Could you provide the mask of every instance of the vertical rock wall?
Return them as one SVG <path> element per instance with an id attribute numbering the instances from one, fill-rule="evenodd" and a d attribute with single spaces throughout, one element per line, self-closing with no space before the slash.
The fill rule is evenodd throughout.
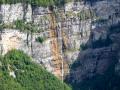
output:
<path id="1" fill-rule="evenodd" d="M 17 20 L 23 20 L 23 18 L 27 19 L 25 20 L 29 23 L 32 19 L 33 18 L 34 23 L 39 26 L 40 32 L 41 33 L 35 33 L 33 34 L 33 38 L 32 42 L 30 36 L 29 39 L 29 44 L 27 47 L 26 40 L 27 36 L 25 32 L 21 32 L 18 30 L 11 29 L 7 28 L 8 29 L 3 30 L 2 36 L 2 40 L 0 42 L 3 49 L 3 54 L 10 50 L 14 48 L 22 50 L 30 55 L 31 55 L 31 50 L 30 45 L 31 47 L 31 41 L 33 44 L 33 58 L 34 58 L 36 62 L 41 64 L 49 71 L 53 73 L 54 68 L 54 64 L 52 62 L 53 56 L 51 50 L 54 48 L 51 48 L 51 41 L 53 38 L 50 38 L 50 26 L 51 22 L 49 17 L 48 10 L 47 8 L 39 7 L 35 7 L 31 7 L 31 5 L 28 5 L 26 15 L 25 13 L 25 17 L 24 16 L 24 8 L 23 4 L 19 3 L 18 4 L 6 5 L 1 5 L 0 12 L 0 17 L 2 21 L 4 24 L 8 24 L 13 22 Z M 56 26 L 56 30 L 57 36 L 55 37 L 54 38 L 58 39 L 58 43 L 61 48 L 61 50 L 64 45 L 61 43 L 62 38 L 66 38 L 67 42 L 67 47 L 64 48 L 66 49 L 61 51 L 63 51 L 63 55 L 64 59 L 65 60 L 69 63 L 70 63 L 76 59 L 79 53 L 80 49 L 80 45 L 87 42 L 89 39 L 91 31 L 91 23 L 93 20 L 97 21 L 99 17 L 99 19 L 106 19 L 110 18 L 111 15 L 116 15 L 114 11 L 117 10 L 118 10 L 119 3 L 117 3 L 113 1 L 113 5 L 112 2 L 108 2 L 105 0 L 104 1 L 100 1 L 96 3 L 96 4 L 92 6 L 92 10 L 95 11 L 96 15 L 96 17 L 93 17 L 91 22 L 91 18 L 89 14 L 89 8 L 90 7 L 89 4 L 84 5 L 84 3 L 82 2 L 72 3 L 74 2 L 69 3 L 65 5 L 65 13 L 63 12 L 56 12 L 56 22 L 57 20 Z M 45 39 L 43 43 L 37 43 L 35 39 L 40 36 L 40 37 L 44 37 Z M 95 22 L 92 26 L 94 29 L 101 25 L 97 22 Z M 120 19 L 116 17 L 114 23 L 119 21 Z M 60 33 L 62 30 L 64 34 L 64 37 L 61 36 Z M 32 8 L 33 8 L 33 17 L 32 14 Z M 62 18 L 63 15 L 64 20 L 60 19 Z M 106 12 L 106 14 L 102 12 L 102 11 Z M 84 17 L 84 15 L 86 16 L 87 18 Z M 83 14 L 86 12 L 87 14 Z M 61 15 L 60 13 L 62 13 L 62 17 Z M 60 9 L 56 10 L 59 11 L 59 10 Z M 106 7 L 103 6 L 108 6 Z M 113 7 L 118 7 L 116 8 Z M 60 43 L 59 40 L 61 41 Z"/>

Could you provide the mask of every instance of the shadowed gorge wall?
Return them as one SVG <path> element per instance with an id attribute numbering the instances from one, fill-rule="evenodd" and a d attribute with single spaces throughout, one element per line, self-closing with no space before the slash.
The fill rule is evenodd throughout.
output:
<path id="1" fill-rule="evenodd" d="M 109 0 L 109 2 L 107 3 L 101 3 L 99 6 L 96 3 L 98 3 L 97 1 L 92 7 L 96 7 L 97 5 L 99 9 L 99 10 L 97 9 L 95 10 L 98 16 L 99 15 L 100 15 L 99 19 L 92 22 L 93 26 L 92 24 L 93 29 L 91 29 L 91 31 L 89 39 L 86 44 L 82 45 L 82 50 L 79 54 L 77 59 L 72 65 L 70 69 L 70 74 L 67 76 L 65 81 L 70 84 L 72 85 L 73 90 L 118 90 L 120 89 L 119 85 L 120 81 L 119 69 L 120 45 L 119 35 L 120 33 L 120 8 L 118 8 L 120 5 L 119 1 L 114 1 L 119 4 L 117 5 L 113 4 L 113 2 Z M 104 2 L 105 1 L 101 1 L 99 2 Z M 112 15 L 111 12 L 114 12 Z M 105 7 L 100 7 L 103 6 Z M 97 12 L 98 11 L 100 12 Z"/>

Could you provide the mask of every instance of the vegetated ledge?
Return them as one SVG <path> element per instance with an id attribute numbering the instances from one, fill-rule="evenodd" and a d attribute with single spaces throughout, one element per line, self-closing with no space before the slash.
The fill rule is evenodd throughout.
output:
<path id="1" fill-rule="evenodd" d="M 64 4 L 72 1 L 74 0 L 0 0 L 0 4 L 11 4 L 22 3 L 26 3 L 34 5 L 41 6 L 45 7 L 53 5 L 60 6 L 64 5 Z"/>
<path id="2" fill-rule="evenodd" d="M 60 80 L 59 81 L 56 77 L 45 70 L 39 65 L 33 62 L 32 61 L 30 57 L 22 51 L 18 50 L 12 50 L 10 51 L 6 54 L 4 56 L 0 56 L 0 90 L 9 90 L 7 89 L 12 90 L 71 90 L 69 86 L 67 86 L 64 82 L 63 84 Z"/>

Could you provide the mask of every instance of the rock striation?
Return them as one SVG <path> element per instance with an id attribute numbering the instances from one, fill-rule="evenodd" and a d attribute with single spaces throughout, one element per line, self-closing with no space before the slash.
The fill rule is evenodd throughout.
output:
<path id="1" fill-rule="evenodd" d="M 33 57 L 34 58 L 36 62 L 41 64 L 49 71 L 56 75 L 56 72 L 59 71 L 62 73 L 61 70 L 62 66 L 61 61 L 59 65 L 59 70 L 56 69 L 56 67 L 55 63 L 53 63 L 53 59 L 54 57 L 53 52 L 56 47 L 51 47 L 53 40 L 55 40 L 57 44 L 58 50 L 57 49 L 58 54 L 62 57 L 65 62 L 62 64 L 67 63 L 67 68 L 69 68 L 69 65 L 76 60 L 82 47 L 79 47 L 83 44 L 88 43 L 88 45 L 91 45 L 91 41 L 95 41 L 101 37 L 106 38 L 106 33 L 105 33 L 107 29 L 110 25 L 118 23 L 120 19 L 119 16 L 120 16 L 119 11 L 119 0 L 113 1 L 108 2 L 107 0 L 102 0 L 104 1 L 99 1 L 95 2 L 96 4 L 91 5 L 88 3 L 83 2 L 85 1 L 79 2 L 71 2 L 66 4 L 64 9 L 62 11 L 59 7 L 54 10 L 55 14 L 52 14 L 50 12 L 48 8 L 41 7 L 21 4 L 22 3 L 7 5 L 9 4 L 4 4 L 0 6 L 0 15 L 1 23 L 7 24 L 7 25 L 11 24 L 15 21 L 20 20 L 25 20 L 26 23 L 32 22 L 39 27 L 39 32 L 35 33 L 33 33 L 33 37 L 30 36 L 30 34 L 28 38 L 29 42 L 28 46 L 27 44 L 26 37 L 27 39 L 27 34 L 26 32 L 22 32 L 13 28 L 7 27 L 2 30 L 2 40 L 0 41 L 1 45 L 1 54 L 5 54 L 8 51 L 15 48 L 18 49 L 22 50 Z M 37 42 L 35 38 L 41 37 L 45 38 L 44 42 L 42 43 Z M 52 34 L 55 33 L 53 38 L 52 36 L 51 38 L 51 32 L 52 28 L 51 28 L 54 23 L 54 30 Z M 91 34 L 94 30 L 94 39 L 90 40 Z M 52 22 L 50 15 L 51 15 L 55 18 Z M 94 29 L 104 29 L 101 31 L 97 31 Z M 65 73 L 69 73 L 68 69 Z M 101 24 L 104 22 L 104 25 Z M 31 49 L 31 45 L 32 43 L 32 47 Z M 89 43 L 87 42 L 90 41 Z"/>

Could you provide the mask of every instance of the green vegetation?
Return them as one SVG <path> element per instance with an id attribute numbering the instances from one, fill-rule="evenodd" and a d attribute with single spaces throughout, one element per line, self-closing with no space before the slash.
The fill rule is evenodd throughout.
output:
<path id="1" fill-rule="evenodd" d="M 70 87 L 69 87 L 64 83 L 63 83 L 54 76 L 42 68 L 40 65 L 36 64 L 33 62 L 32 61 L 30 57 L 21 51 L 17 50 L 13 50 L 9 51 L 6 55 L 2 56 L 0 56 L 0 90 L 71 90 Z M 15 77 L 14 77 L 8 73 L 13 72 L 15 73 Z"/>
<path id="2" fill-rule="evenodd" d="M 36 33 L 34 32 L 39 32 L 41 31 L 37 28 L 38 26 L 31 22 L 28 23 L 23 21 L 24 20 L 17 20 L 12 24 L 13 26 L 13 28 L 18 29 L 24 32 L 31 32 Z"/>
<path id="3" fill-rule="evenodd" d="M 54 5 L 56 1 L 57 0 L 0 0 L 0 3 L 3 4 L 9 4 L 22 3 L 28 3 L 33 4 L 31 3 L 42 6 Z"/>
<path id="4" fill-rule="evenodd" d="M 17 29 L 23 32 L 27 32 L 27 31 L 31 32 L 31 31 L 35 33 L 43 31 L 41 30 L 43 29 L 38 29 L 38 25 L 33 24 L 35 23 L 30 22 L 26 22 L 23 20 L 17 20 L 12 23 L 6 24 L 0 24 L 1 27 L 2 25 L 2 28 L 11 29 Z"/>
<path id="5" fill-rule="evenodd" d="M 55 5 L 57 1 L 58 0 L 32 0 L 32 3 L 36 4 L 34 5 L 44 6 L 47 7 L 45 6 Z M 30 3 L 31 3 L 31 2 L 30 1 Z"/>
<path id="6" fill-rule="evenodd" d="M 9 4 L 22 3 L 27 3 L 36 5 L 41 6 L 48 7 L 46 6 L 54 5 L 58 5 L 56 6 L 61 5 L 65 5 L 63 4 L 71 1 L 74 1 L 72 0 L 0 0 L 0 4 Z"/>
<path id="7" fill-rule="evenodd" d="M 42 37 L 37 37 L 36 40 L 37 42 L 42 43 L 43 43 L 45 39 Z"/>
<path id="8" fill-rule="evenodd" d="M 25 28 L 25 24 L 23 20 L 18 20 L 14 22 L 15 27 L 16 29 L 23 30 Z"/>

